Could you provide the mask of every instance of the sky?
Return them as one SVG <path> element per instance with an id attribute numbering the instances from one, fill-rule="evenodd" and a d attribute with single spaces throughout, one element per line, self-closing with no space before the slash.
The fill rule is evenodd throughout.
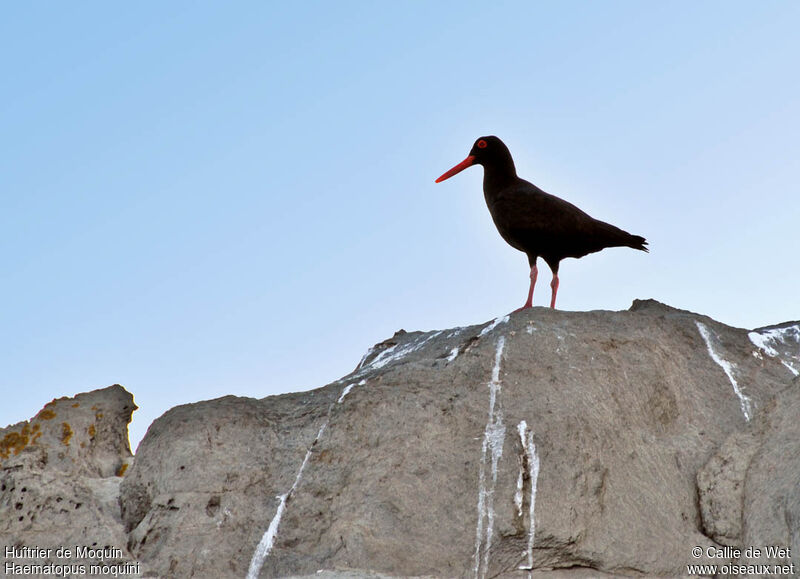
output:
<path id="1" fill-rule="evenodd" d="M 138 406 L 130 430 L 134 449 L 153 420 L 175 405 L 232 394 L 257 398 L 320 387 L 352 371 L 368 348 L 399 330 L 430 330 L 482 323 L 523 305 L 529 285 L 526 257 L 499 238 L 484 203 L 480 166 L 437 185 L 433 180 L 465 157 L 477 136 L 497 134 L 510 147 L 520 175 L 601 219 L 648 238 L 650 254 L 619 247 L 560 264 L 559 310 L 626 310 L 634 299 L 651 298 L 746 329 L 800 318 L 800 74 L 800 3 L 790 1 L 628 2 L 269 2 L 5 3 L 0 10 L 0 248 L 3 258 L 0 321 L 0 427 L 30 418 L 49 400 L 119 383 L 133 393 Z M 549 304 L 549 274 L 543 268 L 533 305 Z"/>

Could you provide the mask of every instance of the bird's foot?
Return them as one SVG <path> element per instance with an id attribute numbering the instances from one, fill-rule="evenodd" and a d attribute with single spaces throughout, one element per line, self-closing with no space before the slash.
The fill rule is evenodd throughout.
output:
<path id="1" fill-rule="evenodd" d="M 531 309 L 533 304 L 527 303 L 526 304 L 519 308 L 513 311 L 512 313 L 517 313 L 527 309 Z"/>

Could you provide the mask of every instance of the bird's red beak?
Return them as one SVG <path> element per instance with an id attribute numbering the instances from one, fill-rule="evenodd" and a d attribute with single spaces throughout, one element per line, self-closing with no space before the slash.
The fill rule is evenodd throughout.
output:
<path id="1" fill-rule="evenodd" d="M 435 182 L 438 183 L 445 180 L 462 171 L 475 163 L 475 156 L 470 155 L 464 160 L 437 178 Z"/>

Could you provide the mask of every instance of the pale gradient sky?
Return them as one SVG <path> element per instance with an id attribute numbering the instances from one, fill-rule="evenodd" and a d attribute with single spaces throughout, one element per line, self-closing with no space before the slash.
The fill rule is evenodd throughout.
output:
<path id="1" fill-rule="evenodd" d="M 0 114 L 0 240 L 3 255 L 0 360 L 0 426 L 29 418 L 51 399 L 121 382 L 138 402 L 130 437 L 135 447 L 152 420 L 174 405 L 231 394 L 258 397 L 321 386 L 351 371 L 367 348 L 398 330 L 431 330 L 483 322 L 523 304 L 528 283 L 527 259 L 499 238 L 482 199 L 480 167 L 437 185 L 433 179 L 465 157 L 477 135 L 496 134 L 510 146 L 520 175 L 596 216 L 649 239 L 651 254 L 620 248 L 562 263 L 558 306 L 563 310 L 626 309 L 635 298 L 652 298 L 746 328 L 800 318 L 800 74 L 800 3 L 796 2 L 628 2 L 296 2 L 5 3 L 0 16 L 0 60 L 3 72 Z M 538 306 L 549 302 L 546 272 L 533 299 Z"/>

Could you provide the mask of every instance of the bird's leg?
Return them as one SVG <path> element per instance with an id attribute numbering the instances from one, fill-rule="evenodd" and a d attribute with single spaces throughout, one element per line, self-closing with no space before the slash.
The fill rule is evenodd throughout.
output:
<path id="1" fill-rule="evenodd" d="M 527 300 L 523 306 L 515 311 L 516 312 L 533 307 L 532 306 L 532 300 L 534 288 L 538 275 L 538 270 L 535 263 L 531 266 L 530 275 L 530 285 Z"/>
<path id="2" fill-rule="evenodd" d="M 557 273 L 554 272 L 552 280 L 550 286 L 552 291 L 551 298 L 551 302 L 550 306 L 553 310 L 555 307 L 556 297 L 559 284 L 559 279 Z"/>

